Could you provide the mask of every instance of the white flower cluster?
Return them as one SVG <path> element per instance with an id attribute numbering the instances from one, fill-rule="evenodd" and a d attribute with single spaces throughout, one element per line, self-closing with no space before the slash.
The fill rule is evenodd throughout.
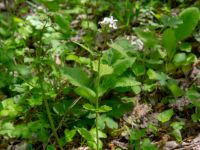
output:
<path id="1" fill-rule="evenodd" d="M 113 29 L 117 29 L 117 24 L 115 23 L 119 20 L 114 19 L 112 15 L 109 19 L 109 17 L 106 17 L 103 19 L 104 20 L 98 23 L 102 26 L 108 26 L 108 27 Z"/>

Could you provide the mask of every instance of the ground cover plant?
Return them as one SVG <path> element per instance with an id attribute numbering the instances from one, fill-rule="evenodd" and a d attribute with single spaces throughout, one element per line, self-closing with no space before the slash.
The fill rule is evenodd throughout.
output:
<path id="1" fill-rule="evenodd" d="M 200 75 L 199 71 L 200 37 L 200 28 L 199 24 L 200 16 L 200 2 L 191 0 L 151 0 L 147 1 L 117 0 L 34 0 L 27 1 L 23 0 L 5 1 L 0 3 L 0 128 L 0 149 L 28 150 L 36 149 L 53 150 L 58 149 L 65 150 L 104 150 L 108 149 L 115 150 L 147 150 L 170 149 L 198 149 L 200 144 L 199 126 L 200 116 Z"/>

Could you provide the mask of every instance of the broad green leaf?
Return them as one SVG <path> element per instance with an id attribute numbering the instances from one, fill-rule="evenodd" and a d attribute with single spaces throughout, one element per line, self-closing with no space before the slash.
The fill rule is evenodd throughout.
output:
<path id="1" fill-rule="evenodd" d="M 183 92 L 176 82 L 175 80 L 170 80 L 167 82 L 167 86 L 175 97 L 178 97 L 182 95 L 183 93 Z"/>
<path id="2" fill-rule="evenodd" d="M 163 15 L 163 17 L 162 15 L 160 19 L 161 21 L 164 25 L 164 26 L 173 28 L 177 28 L 177 25 L 184 23 L 183 22 L 179 17 L 175 16 L 169 16 Z"/>
<path id="3" fill-rule="evenodd" d="M 186 64 L 186 54 L 184 53 L 178 53 L 174 56 L 173 60 L 173 64 L 174 62 L 175 66 L 179 66 L 184 64 L 185 62 Z"/>
<path id="4" fill-rule="evenodd" d="M 108 128 L 113 129 L 117 129 L 118 127 L 117 121 L 116 123 L 112 118 L 108 117 L 106 117 L 105 120 L 105 122 Z"/>
<path id="5" fill-rule="evenodd" d="M 77 128 L 77 130 L 82 137 L 86 140 L 88 141 L 95 142 L 93 136 L 92 135 L 87 129 L 83 128 Z"/>
<path id="6" fill-rule="evenodd" d="M 33 107 L 33 106 L 42 105 L 43 101 L 43 100 L 42 96 L 38 95 L 33 95 L 31 98 L 27 99 L 29 103 L 29 105 Z"/>
<path id="7" fill-rule="evenodd" d="M 172 122 L 170 125 L 173 129 L 180 130 L 183 128 L 184 124 L 184 122 Z"/>
<path id="8" fill-rule="evenodd" d="M 92 135 L 94 134 L 92 134 L 87 130 L 84 128 L 78 128 L 77 130 L 82 137 L 86 140 L 87 140 L 88 146 L 92 149 L 96 149 L 96 138 Z M 102 143 L 99 139 L 99 149 L 101 150 L 102 148 Z"/>
<path id="9" fill-rule="evenodd" d="M 68 80 L 72 85 L 77 86 L 87 86 L 89 82 L 89 79 L 86 73 L 80 68 L 74 68 L 68 67 L 64 67 L 63 70 L 63 75 L 67 77 Z"/>
<path id="10" fill-rule="evenodd" d="M 118 127 L 117 121 L 116 123 L 112 118 L 111 118 L 104 114 L 100 116 L 99 117 L 98 128 L 101 130 L 105 129 L 106 126 L 111 129 L 117 129 Z"/>
<path id="11" fill-rule="evenodd" d="M 126 58 L 127 56 L 128 58 L 128 56 L 125 50 L 122 46 L 117 43 L 111 43 L 113 44 L 109 44 L 108 43 L 109 47 L 114 48 L 112 49 L 119 51 L 117 52 L 121 53 L 122 56 Z"/>
<path id="12" fill-rule="evenodd" d="M 182 138 L 181 131 L 177 129 L 175 129 L 172 131 L 172 135 L 176 138 L 176 141 L 181 142 L 182 140 Z"/>
<path id="13" fill-rule="evenodd" d="M 158 114 L 157 118 L 160 122 L 164 123 L 170 120 L 170 119 L 173 115 L 174 113 L 173 109 L 168 109 L 170 110 L 166 110 L 162 112 L 159 114 Z"/>
<path id="14" fill-rule="evenodd" d="M 146 70 L 144 65 L 139 63 L 134 63 L 132 67 L 132 69 L 134 73 L 136 76 L 140 76 L 145 74 L 145 70 Z"/>
<path id="15" fill-rule="evenodd" d="M 163 38 L 162 40 L 164 48 L 167 50 L 167 54 L 170 60 L 171 59 L 172 59 L 176 51 L 176 39 L 175 34 L 173 29 L 169 28 L 170 29 L 166 29 L 163 34 Z"/>
<path id="16" fill-rule="evenodd" d="M 176 40 L 179 41 L 184 39 L 191 35 L 193 31 L 197 25 L 199 21 L 200 17 L 200 13 L 198 8 L 194 7 L 190 7 L 185 9 L 180 13 L 179 18 L 184 22 L 181 24 L 179 24 L 175 30 Z"/>
<path id="17" fill-rule="evenodd" d="M 77 88 L 74 90 L 78 95 L 79 95 L 87 99 L 92 103 L 95 103 L 96 99 L 96 94 L 92 89 L 82 86 Z"/>
<path id="18" fill-rule="evenodd" d="M 136 94 L 139 94 L 140 93 L 142 89 L 141 90 L 141 86 L 133 86 L 131 87 L 132 91 Z"/>
<path id="19" fill-rule="evenodd" d="M 127 58 L 118 60 L 114 63 L 112 67 L 114 68 L 114 75 L 117 76 L 118 76 L 125 72 L 128 68 L 130 68 L 135 61 L 137 59 L 134 57 L 132 58 Z"/>
<path id="20" fill-rule="evenodd" d="M 83 105 L 83 108 L 87 110 L 95 112 L 96 110 L 96 108 L 92 105 L 87 103 Z"/>
<path id="21" fill-rule="evenodd" d="M 149 77 L 149 79 L 161 81 L 160 82 L 161 85 L 165 85 L 166 84 L 166 80 L 169 78 L 166 74 L 162 73 L 164 72 L 158 73 L 151 69 L 150 68 L 147 72 L 147 74 Z"/>
<path id="22" fill-rule="evenodd" d="M 188 55 L 187 56 L 186 60 L 185 65 L 189 65 L 196 62 L 197 60 L 197 56 L 195 54 L 191 53 Z"/>
<path id="23" fill-rule="evenodd" d="M 180 45 L 180 50 L 186 52 L 191 52 L 192 48 L 191 43 L 189 43 L 185 42 Z"/>
<path id="24" fill-rule="evenodd" d="M 200 95 L 200 94 L 198 90 L 194 88 L 192 88 L 188 90 L 186 94 L 188 99 L 197 107 L 200 107 L 200 101 L 199 103 Z"/>
<path id="25" fill-rule="evenodd" d="M 145 138 L 142 142 L 141 146 L 141 150 L 160 150 L 153 144 L 152 143 L 148 138 L 147 138 Z"/>
<path id="26" fill-rule="evenodd" d="M 100 130 L 98 130 L 98 134 L 99 138 L 107 138 L 107 135 Z M 92 128 L 90 131 L 90 133 L 94 136 L 92 137 L 96 137 L 96 128 Z"/>
<path id="27" fill-rule="evenodd" d="M 141 85 L 141 83 L 137 81 L 133 78 L 125 77 L 121 77 L 119 78 L 118 78 L 115 84 L 114 88 L 119 87 L 129 87 Z"/>
<path id="28" fill-rule="evenodd" d="M 81 26 L 85 29 L 90 29 L 94 31 L 97 31 L 97 25 L 93 22 L 88 20 L 84 20 L 81 24 Z"/>
<path id="29" fill-rule="evenodd" d="M 144 43 L 144 44 L 147 48 L 151 48 L 155 46 L 156 44 L 157 46 L 158 40 L 154 34 L 153 32 L 149 31 L 144 31 L 144 29 L 137 28 L 134 30 L 137 35 Z"/>
<path id="30" fill-rule="evenodd" d="M 104 113 L 102 112 L 107 112 L 112 110 L 112 107 L 105 105 L 101 106 L 97 109 L 97 112 Z"/>
<path id="31" fill-rule="evenodd" d="M 146 129 L 145 131 L 145 129 L 141 129 L 137 130 L 135 128 L 132 132 L 131 130 L 130 136 L 130 140 L 133 141 L 140 140 L 145 134 Z"/>
<path id="32" fill-rule="evenodd" d="M 100 77 L 107 75 L 112 74 L 114 70 L 113 69 L 112 67 L 106 64 L 102 64 L 101 62 L 100 67 L 100 73 L 99 71 Z M 98 61 L 93 61 L 93 70 L 97 72 L 98 72 Z"/>
<path id="33" fill-rule="evenodd" d="M 74 129 L 72 130 L 66 129 L 64 130 L 65 138 L 66 142 L 71 142 L 72 141 L 74 136 L 75 136 L 76 132 L 76 130 Z"/>
<path id="34" fill-rule="evenodd" d="M 66 13 L 65 15 L 58 14 L 54 16 L 55 21 L 59 26 L 62 31 L 66 33 L 68 30 L 68 32 L 71 31 L 70 28 L 70 21 L 71 23 L 69 15 L 67 17 Z"/>

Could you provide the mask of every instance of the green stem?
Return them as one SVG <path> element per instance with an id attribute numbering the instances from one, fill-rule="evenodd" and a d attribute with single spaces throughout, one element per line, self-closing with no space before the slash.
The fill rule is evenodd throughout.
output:
<path id="1" fill-rule="evenodd" d="M 54 136 L 60 149 L 63 150 L 64 150 L 61 145 L 59 139 L 58 135 L 56 131 L 52 116 L 51 115 L 50 109 L 49 105 L 45 96 L 45 93 L 43 92 L 45 92 L 42 81 L 41 74 L 40 76 L 40 85 L 42 90 L 42 94 L 44 101 L 44 105 L 45 103 L 46 110 L 48 117 L 49 122 Z"/>
<path id="2" fill-rule="evenodd" d="M 52 116 L 51 115 L 50 109 L 48 104 L 47 99 L 44 98 L 44 102 L 45 104 L 46 110 L 50 124 L 52 131 L 54 135 L 59 146 L 61 150 L 64 150 L 61 145 L 59 139 L 59 138 L 54 125 Z"/>
<path id="3" fill-rule="evenodd" d="M 99 99 L 100 101 L 99 96 L 99 91 L 100 77 L 100 61 L 101 63 L 100 58 L 99 56 L 98 61 L 98 70 L 97 79 L 97 83 L 96 96 L 97 96 L 96 99 L 96 110 L 97 110 L 98 110 L 99 106 Z M 96 111 L 96 137 L 97 143 L 96 141 L 97 145 L 97 150 L 99 150 L 99 138 L 98 129 L 98 125 L 99 113 Z"/>

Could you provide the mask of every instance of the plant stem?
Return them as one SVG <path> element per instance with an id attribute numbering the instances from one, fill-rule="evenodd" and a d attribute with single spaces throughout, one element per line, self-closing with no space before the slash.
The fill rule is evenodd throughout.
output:
<path id="1" fill-rule="evenodd" d="M 41 74 L 39 75 L 40 77 L 40 84 L 42 91 L 42 95 L 44 100 L 45 108 L 46 106 L 46 111 L 50 125 L 54 136 L 60 149 L 60 150 L 64 150 L 61 145 L 59 139 L 58 135 L 56 131 L 55 126 L 53 122 L 53 118 L 52 118 L 50 110 L 49 105 L 45 96 L 45 92 L 44 94 L 45 91 L 43 86 Z"/>
<path id="2" fill-rule="evenodd" d="M 100 77 L 100 63 L 101 61 L 99 56 L 98 61 L 98 67 L 97 82 L 96 97 L 96 110 L 97 110 L 98 110 L 99 106 L 99 99 L 100 101 L 99 96 L 99 91 Z M 99 113 L 96 111 L 96 138 L 97 142 L 96 140 L 97 146 L 97 150 L 99 150 L 99 140 L 98 129 L 98 125 Z"/>
<path id="3" fill-rule="evenodd" d="M 54 125 L 52 116 L 51 115 L 50 109 L 46 98 L 44 98 L 44 102 L 45 104 L 46 110 L 50 124 L 52 131 L 54 135 L 59 146 L 61 150 L 64 150 L 61 145 L 59 139 L 59 138 Z"/>

